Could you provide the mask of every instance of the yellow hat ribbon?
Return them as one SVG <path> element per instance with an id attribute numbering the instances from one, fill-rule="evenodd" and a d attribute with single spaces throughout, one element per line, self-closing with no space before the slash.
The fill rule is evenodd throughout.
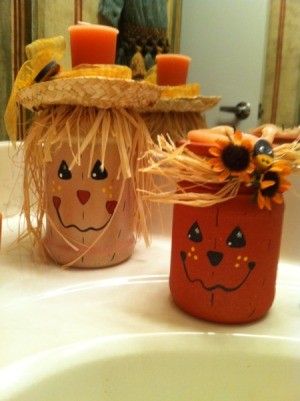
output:
<path id="1" fill-rule="evenodd" d="M 33 84 L 36 77 L 45 66 L 51 62 L 60 60 L 65 52 L 66 44 L 65 40 L 63 36 L 60 36 L 48 39 L 39 39 L 26 46 L 26 55 L 28 60 L 23 64 L 19 71 L 15 80 L 5 113 L 4 118 L 7 133 L 12 143 L 15 143 L 17 139 L 17 123 L 19 115 L 19 108 L 16 102 L 16 96 L 19 90 L 23 89 Z"/>

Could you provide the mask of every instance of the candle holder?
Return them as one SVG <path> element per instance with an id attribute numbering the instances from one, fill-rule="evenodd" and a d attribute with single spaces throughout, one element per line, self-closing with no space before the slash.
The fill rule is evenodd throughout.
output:
<path id="1" fill-rule="evenodd" d="M 164 54 L 155 56 L 157 64 L 149 70 L 145 78 L 146 82 L 155 84 L 161 87 L 162 91 L 161 97 L 155 105 L 141 111 L 142 116 L 155 143 L 158 135 L 163 134 L 168 134 L 175 143 L 186 137 L 187 132 L 194 129 L 207 128 L 205 112 L 215 107 L 221 98 L 218 96 L 206 96 L 200 95 L 200 85 L 196 83 L 186 84 L 187 71 L 185 71 L 191 60 L 189 57 L 176 54 Z M 177 67 L 179 70 L 178 75 L 182 74 L 181 79 L 174 80 L 172 77 Z M 185 66 L 182 72 L 181 67 L 181 62 Z"/>
<path id="2" fill-rule="evenodd" d="M 174 204 L 173 219 L 171 261 L 169 282 L 172 297 L 176 305 L 189 314 L 202 319 L 223 323 L 244 323 L 256 320 L 264 316 L 272 306 L 275 294 L 276 275 L 279 255 L 284 208 L 283 193 L 291 187 L 286 177 L 300 165 L 299 146 L 298 142 L 272 147 L 268 140 L 234 130 L 230 127 L 218 127 L 198 134 L 202 142 L 208 135 L 217 136 L 216 140 L 209 143 L 197 142 L 196 131 L 191 134 L 189 140 L 181 142 L 178 147 L 161 136 L 156 149 L 152 153 L 157 156 L 144 171 L 147 174 L 162 176 L 177 184 L 175 190 L 166 192 L 163 187 L 157 187 L 154 193 L 145 193 L 145 199 L 163 203 Z"/>
<path id="3" fill-rule="evenodd" d="M 72 66 L 73 68 L 82 64 L 114 64 L 115 62 L 117 37 L 119 31 L 115 28 L 108 26 L 84 23 L 70 26 L 69 29 L 71 50 Z"/>
<path id="4" fill-rule="evenodd" d="M 174 142 L 186 138 L 186 134 L 192 129 L 207 128 L 205 113 L 217 105 L 221 98 L 218 96 L 206 96 L 200 95 L 200 85 L 196 83 L 184 84 L 173 86 L 169 85 L 165 86 L 160 86 L 162 93 L 160 98 L 155 105 L 141 110 L 141 114 L 147 126 L 151 136 L 155 143 L 158 134 L 168 134 Z M 146 82 L 156 84 L 158 83 L 158 70 L 154 67 L 149 72 L 145 79 Z"/>
<path id="5" fill-rule="evenodd" d="M 160 54 L 156 56 L 157 74 L 157 84 L 163 86 L 175 86 L 182 85 L 186 84 L 190 61 L 191 63 L 191 58 L 187 56 L 179 54 L 174 54 L 168 53 L 166 54 Z"/>
<path id="6" fill-rule="evenodd" d="M 27 232 L 39 246 L 45 256 L 64 266 L 96 268 L 113 265 L 122 262 L 131 256 L 136 240 L 142 235 L 148 244 L 146 220 L 147 216 L 136 188 L 141 185 L 147 187 L 150 181 L 141 183 L 138 169 L 146 163 L 142 156 L 152 143 L 148 130 L 136 109 L 156 102 L 160 94 L 160 89 L 152 85 L 131 80 L 131 71 L 128 67 L 102 65 L 63 71 L 46 81 L 30 84 L 20 89 L 20 81 L 16 82 L 14 95 L 17 102 L 36 113 L 33 122 L 29 128 L 24 140 L 24 203 L 23 208 L 27 225 Z M 42 45 L 43 49 L 49 41 L 34 43 L 32 54 L 36 54 Z M 31 57 L 29 66 L 35 71 L 34 62 L 35 57 Z"/>

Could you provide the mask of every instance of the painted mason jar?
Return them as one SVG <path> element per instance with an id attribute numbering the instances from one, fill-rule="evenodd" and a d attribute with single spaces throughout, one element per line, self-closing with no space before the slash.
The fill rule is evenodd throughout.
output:
<path id="1" fill-rule="evenodd" d="M 136 187 L 147 187 L 147 180 L 140 185 L 138 167 L 145 162 L 140 160 L 150 143 L 150 138 L 143 121 L 137 113 L 114 109 L 102 110 L 94 107 L 68 106 L 61 105 L 47 108 L 37 115 L 24 141 L 25 153 L 25 201 L 24 208 L 29 229 L 44 251 L 57 263 L 65 266 L 88 267 L 100 267 L 113 265 L 122 262 L 131 256 L 137 239 L 142 234 L 147 235 L 145 211 Z M 29 217 L 36 208 L 36 222 Z"/>
<path id="2" fill-rule="evenodd" d="M 272 206 L 272 211 L 264 210 L 259 210 L 256 204 L 252 202 L 253 194 L 240 192 L 235 198 L 209 207 L 195 207 L 175 204 L 173 214 L 172 247 L 170 278 L 170 288 L 173 299 L 178 306 L 192 315 L 208 320 L 226 323 L 239 323 L 253 321 L 265 315 L 272 305 L 275 294 L 276 275 L 279 256 L 284 209 L 284 204 Z"/>
<path id="3" fill-rule="evenodd" d="M 204 207 L 189 206 L 185 204 L 175 204 L 173 212 L 172 245 L 170 280 L 170 290 L 175 303 L 181 308 L 192 315 L 207 320 L 224 323 L 242 323 L 256 320 L 265 315 L 273 304 L 275 293 L 277 268 L 279 257 L 284 211 L 284 202 L 274 203 L 270 209 L 260 209 L 255 199 L 255 191 L 252 187 L 240 186 L 238 192 L 225 201 L 209 204 Z M 200 195 L 208 200 L 222 189 L 222 185 L 216 184 L 194 185 L 190 182 L 182 182 L 178 184 L 186 194 L 191 193 L 195 196 Z M 191 144 L 189 148 L 198 155 L 209 156 L 208 148 L 212 145 Z"/>
<path id="4" fill-rule="evenodd" d="M 109 266 L 126 260 L 132 254 L 136 239 L 142 235 L 148 244 L 146 213 L 137 188 L 146 189 L 149 181 L 140 179 L 139 168 L 146 165 L 146 159 L 142 157 L 153 143 L 146 126 L 137 109 L 153 106 L 160 97 L 161 91 L 159 86 L 132 80 L 130 67 L 111 65 L 99 55 L 96 61 L 104 64 L 80 64 L 71 70 L 62 71 L 57 62 L 63 55 L 66 45 L 63 37 L 36 40 L 26 47 L 27 60 L 18 73 L 5 115 L 7 131 L 12 141 L 16 141 L 18 108 L 17 103 L 35 112 L 33 121 L 24 136 L 24 202 L 23 209 L 27 225 L 26 231 L 40 247 L 44 254 L 63 266 L 92 267 Z M 110 52 L 114 53 L 117 30 L 96 25 L 84 24 L 72 28 L 81 44 L 96 32 L 105 41 L 108 33 L 113 33 Z M 80 61 L 86 63 L 88 59 Z"/>
<path id="5" fill-rule="evenodd" d="M 228 126 L 188 132 L 188 139 L 176 145 L 163 136 L 158 136 L 158 144 L 153 153 L 156 158 L 151 161 L 144 173 L 160 176 L 169 183 L 176 183 L 176 187 L 173 191 L 163 185 L 147 195 L 147 199 L 160 203 L 173 204 L 172 242 L 169 283 L 172 297 L 176 305 L 186 312 L 198 318 L 221 323 L 244 323 L 256 320 L 265 315 L 272 305 L 275 294 L 277 267 L 279 258 L 284 209 L 283 192 L 287 191 L 291 184 L 284 178 L 291 173 L 291 163 L 278 148 L 273 148 L 270 141 L 247 134 Z"/>

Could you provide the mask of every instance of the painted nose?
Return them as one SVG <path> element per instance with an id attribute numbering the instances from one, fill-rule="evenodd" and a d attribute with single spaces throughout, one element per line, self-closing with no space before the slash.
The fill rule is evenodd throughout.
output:
<path id="1" fill-rule="evenodd" d="M 214 251 L 208 251 L 207 254 L 209 260 L 212 266 L 216 266 L 222 261 L 223 257 L 223 253 L 218 252 Z"/>
<path id="2" fill-rule="evenodd" d="M 86 204 L 90 197 L 90 192 L 88 191 L 82 190 L 78 190 L 77 192 L 77 196 L 81 204 L 84 205 Z"/>

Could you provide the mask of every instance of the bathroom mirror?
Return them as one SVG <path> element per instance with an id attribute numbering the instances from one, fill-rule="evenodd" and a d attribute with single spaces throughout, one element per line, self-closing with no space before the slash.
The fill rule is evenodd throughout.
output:
<path id="1" fill-rule="evenodd" d="M 99 0 L 75 0 L 72 2 L 63 2 L 59 0 L 21 0 L 17 1 L 3 0 L 1 4 L 0 27 L 0 31 L 2 43 L 0 50 L 0 76 L 2 84 L 2 89 L 0 93 L 0 140 L 7 140 L 4 122 L 4 113 L 14 80 L 20 68 L 26 59 L 25 50 L 25 45 L 39 38 L 52 37 L 62 35 L 67 39 L 67 47 L 65 55 L 61 61 L 61 65 L 66 69 L 71 67 L 70 55 L 68 39 L 69 38 L 68 27 L 78 21 L 85 21 L 98 24 L 98 16 Z M 181 5 L 181 0 L 167 0 L 167 5 L 169 26 L 168 31 L 171 52 L 179 52 Z M 18 137 L 22 138 L 26 124 L 31 114 L 23 110 L 21 110 Z"/>
<path id="2" fill-rule="evenodd" d="M 7 140 L 3 118 L 7 102 L 15 76 L 26 59 L 25 52 L 25 45 L 38 38 L 62 35 L 68 38 L 68 26 L 81 20 L 93 23 L 97 23 L 99 0 L 75 0 L 71 3 L 58 0 L 29 0 L 20 0 L 16 2 L 5 0 L 1 2 L 0 29 L 2 44 L 0 51 L 0 74 L 2 85 L 0 107 L 0 121 L 1 127 L 0 140 Z M 274 19 L 274 23 L 278 28 L 278 23 L 283 22 L 283 29 L 287 24 L 289 31 L 284 31 L 284 45 L 288 51 L 281 52 L 278 62 L 285 57 L 293 57 L 293 69 L 298 78 L 297 84 L 291 89 L 295 92 L 294 103 L 287 101 L 285 107 L 297 109 L 299 114 L 299 95 L 300 91 L 299 64 L 299 50 L 300 42 L 296 40 L 296 45 L 291 45 L 286 41 L 288 37 L 299 39 L 299 32 L 300 2 L 296 0 L 270 0 L 270 16 Z M 169 26 L 168 33 L 172 52 L 180 52 L 180 33 L 182 0 L 166 0 L 168 7 Z M 31 116 L 23 110 L 21 114 L 19 135 L 21 139 L 26 123 Z M 70 68 L 70 61 L 69 50 L 68 47 L 65 56 L 61 63 L 64 68 Z M 280 86 L 286 85 L 287 91 L 290 92 L 289 82 L 279 76 Z M 272 37 L 272 47 L 278 48 L 278 42 Z M 280 13 L 284 13 L 283 19 Z M 299 124 L 299 120 L 295 123 Z"/>
<path id="3" fill-rule="evenodd" d="M 219 104 L 207 114 L 207 121 L 210 126 L 221 124 L 231 124 L 245 130 L 270 122 L 288 128 L 299 125 L 300 59 L 300 26 L 299 22 L 300 12 L 300 0 L 252 0 L 247 2 L 238 0 L 190 0 L 182 3 L 182 13 L 180 47 L 182 53 L 188 54 L 192 59 L 190 68 L 189 79 L 193 82 L 199 82 L 201 86 L 201 93 L 207 95 L 220 95 L 222 98 Z M 219 107 L 236 106 L 240 102 L 249 102 L 251 112 L 246 119 L 235 118 L 235 113 L 221 112 Z"/>

